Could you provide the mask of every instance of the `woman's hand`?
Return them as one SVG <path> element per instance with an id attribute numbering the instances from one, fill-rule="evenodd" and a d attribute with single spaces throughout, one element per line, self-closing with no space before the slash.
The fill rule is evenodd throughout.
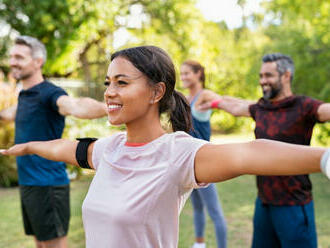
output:
<path id="1" fill-rule="evenodd" d="M 28 143 L 24 143 L 22 144 L 18 144 L 13 146 L 8 149 L 0 149 L 0 154 L 5 155 L 21 156 L 29 154 L 28 153 Z"/>

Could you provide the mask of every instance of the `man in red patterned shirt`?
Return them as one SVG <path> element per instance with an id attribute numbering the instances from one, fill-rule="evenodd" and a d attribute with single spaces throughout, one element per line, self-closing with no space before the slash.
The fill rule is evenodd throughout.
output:
<path id="1" fill-rule="evenodd" d="M 330 121 L 330 104 L 304 96 L 293 95 L 291 88 L 294 72 L 294 63 L 290 57 L 279 53 L 265 55 L 262 60 L 263 62 L 259 74 L 260 78 L 259 82 L 263 92 L 263 97 L 256 102 L 225 96 L 221 96 L 209 91 L 205 91 L 196 104 L 201 111 L 213 107 L 222 109 L 236 116 L 252 117 L 256 121 L 255 134 L 256 138 L 270 139 L 295 144 L 310 145 L 313 128 L 316 123 Z M 312 193 L 312 185 L 308 175 L 284 176 L 275 176 L 257 176 L 258 196 L 256 200 L 253 224 L 254 228 L 252 247 L 257 248 L 289 247 L 310 248 L 317 248 L 317 241 Z"/>

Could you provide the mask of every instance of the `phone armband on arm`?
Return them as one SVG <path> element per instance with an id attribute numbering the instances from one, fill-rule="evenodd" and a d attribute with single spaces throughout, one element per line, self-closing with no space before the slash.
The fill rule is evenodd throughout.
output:
<path id="1" fill-rule="evenodd" d="M 89 164 L 88 161 L 87 155 L 88 153 L 88 149 L 89 145 L 97 140 L 97 138 L 77 138 L 77 139 L 79 142 L 76 149 L 76 159 L 78 163 L 81 168 L 92 169 Z"/>

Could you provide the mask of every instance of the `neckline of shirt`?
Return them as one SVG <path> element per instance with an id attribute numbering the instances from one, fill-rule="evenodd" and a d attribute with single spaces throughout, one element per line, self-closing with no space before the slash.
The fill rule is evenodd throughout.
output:
<path id="1" fill-rule="evenodd" d="M 124 134 L 122 143 L 124 148 L 127 149 L 145 149 L 149 147 L 153 144 L 162 140 L 169 135 L 173 133 L 165 133 L 153 140 L 149 142 L 143 143 L 141 143 L 127 142 L 127 133 L 125 132 Z M 132 144 L 134 145 L 131 145 Z"/>

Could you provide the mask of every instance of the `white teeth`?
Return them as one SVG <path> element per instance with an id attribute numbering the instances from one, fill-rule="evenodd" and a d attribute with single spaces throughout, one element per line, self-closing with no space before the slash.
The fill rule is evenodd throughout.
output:
<path id="1" fill-rule="evenodd" d="M 108 105 L 108 109 L 112 110 L 113 109 L 117 109 L 121 107 L 121 105 Z"/>

